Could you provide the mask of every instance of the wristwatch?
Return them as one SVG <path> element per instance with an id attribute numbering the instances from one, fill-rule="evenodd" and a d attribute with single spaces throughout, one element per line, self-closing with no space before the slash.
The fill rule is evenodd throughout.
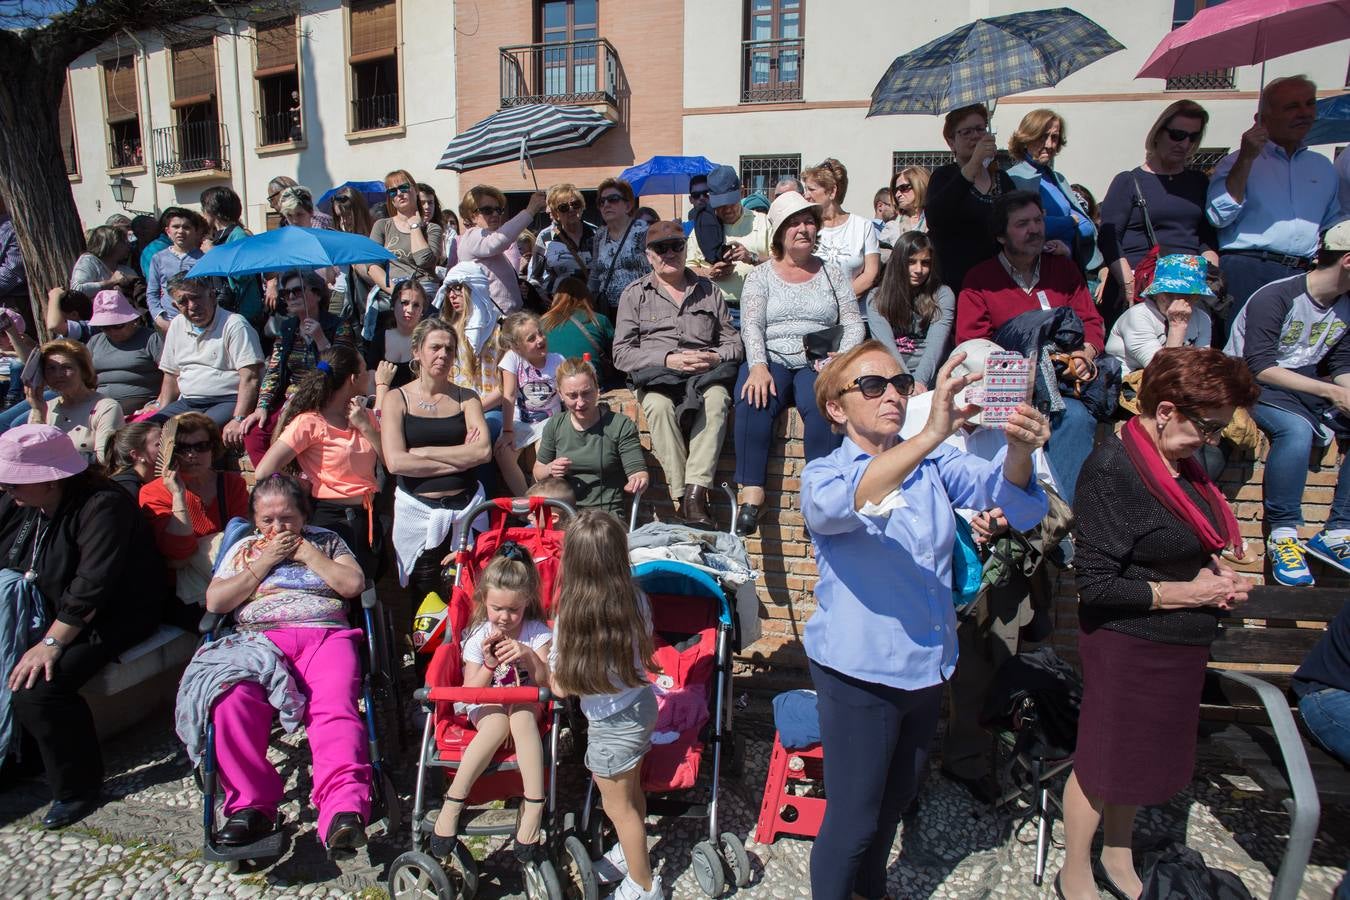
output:
<path id="1" fill-rule="evenodd" d="M 43 646 L 54 648 L 60 651 L 64 651 L 64 645 L 54 637 L 48 636 L 41 641 Z"/>
<path id="2" fill-rule="evenodd" d="M 239 423 L 243 422 L 247 417 L 243 415 L 234 415 L 231 419 L 232 422 Z"/>

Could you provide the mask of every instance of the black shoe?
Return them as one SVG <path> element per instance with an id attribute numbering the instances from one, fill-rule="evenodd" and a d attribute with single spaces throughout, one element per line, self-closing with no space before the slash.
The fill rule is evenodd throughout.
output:
<path id="1" fill-rule="evenodd" d="M 517 860 L 522 864 L 538 863 L 545 858 L 541 837 L 537 835 L 535 841 L 528 843 L 521 842 L 518 833 L 513 840 L 513 852 Z M 523 798 L 521 807 L 522 815 L 525 804 L 532 804 L 541 805 L 545 802 L 543 799 Z"/>
<path id="2" fill-rule="evenodd" d="M 433 832 L 430 837 L 428 848 L 430 855 L 442 862 L 450 859 L 456 847 L 460 842 L 455 836 L 444 836 Z"/>
<path id="3" fill-rule="evenodd" d="M 999 786 L 990 774 L 986 774 L 977 778 L 967 778 L 959 775 L 944 767 L 939 770 L 943 777 L 964 787 L 977 802 L 992 806 L 1000 799 L 1001 793 Z"/>
<path id="4" fill-rule="evenodd" d="M 759 504 L 744 503 L 740 505 L 735 527 L 736 534 L 740 536 L 749 536 L 756 532 L 760 515 L 761 508 Z"/>
<path id="5" fill-rule="evenodd" d="M 96 790 L 83 796 L 68 800 L 53 802 L 42 820 L 42 826 L 49 830 L 62 829 L 84 818 L 97 808 L 100 802 L 100 792 Z"/>
<path id="6" fill-rule="evenodd" d="M 216 838 L 217 842 L 225 846 L 242 846 L 254 843 L 272 832 L 274 828 L 273 821 L 261 810 L 254 808 L 246 808 L 231 815 L 217 833 Z"/>
<path id="7" fill-rule="evenodd" d="M 343 855 L 354 853 L 357 849 L 366 844 L 365 826 L 360 816 L 352 811 L 336 815 L 331 822 L 324 842 L 330 859 Z"/>
<path id="8" fill-rule="evenodd" d="M 1097 886 L 1105 890 L 1110 896 L 1119 900 L 1134 900 L 1131 896 L 1119 887 L 1109 873 L 1099 858 L 1094 858 L 1092 864 L 1094 879 Z"/>

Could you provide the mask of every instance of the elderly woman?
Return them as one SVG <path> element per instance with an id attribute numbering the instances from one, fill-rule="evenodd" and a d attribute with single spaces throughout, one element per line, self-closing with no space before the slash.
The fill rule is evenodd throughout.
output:
<path id="1" fill-rule="evenodd" d="M 88 339 L 87 345 L 97 377 L 99 393 L 120 403 L 124 415 L 131 415 L 155 399 L 160 391 L 163 375 L 158 365 L 163 346 L 163 337 L 158 330 L 143 324 L 141 316 L 120 291 L 101 291 L 94 299 L 93 312 L 88 324 L 101 330 Z"/>
<path id="2" fill-rule="evenodd" d="M 598 374 L 590 363 L 578 358 L 568 358 L 559 366 L 557 374 L 558 389 L 564 409 L 546 422 L 537 450 L 533 473 L 536 481 L 552 476 L 565 479 L 572 488 L 578 507 L 603 509 L 621 517 L 625 515 L 628 501 L 624 494 L 635 495 L 645 491 L 649 481 L 637 428 L 632 420 L 600 403 Z"/>
<path id="3" fill-rule="evenodd" d="M 844 211 L 842 206 L 848 187 L 847 169 L 836 159 L 828 158 L 817 166 L 802 171 L 806 199 L 820 208 L 821 225 L 818 231 L 819 246 L 817 252 L 822 260 L 837 265 L 851 285 L 853 293 L 860 301 L 875 284 L 880 273 L 880 254 L 877 233 L 867 218 Z"/>
<path id="4" fill-rule="evenodd" d="M 1102 201 L 1100 235 L 1103 260 L 1112 274 L 1100 304 L 1118 314 L 1135 302 L 1134 268 L 1156 243 L 1169 252 L 1206 257 L 1212 265 L 1218 265 L 1217 236 L 1205 213 L 1208 178 L 1204 173 L 1186 168 L 1187 162 L 1200 147 L 1210 114 L 1196 102 L 1183 99 L 1166 106 L 1145 137 L 1144 164 L 1114 177 Z"/>
<path id="5" fill-rule="evenodd" d="M 999 248 L 990 230 L 994 197 L 1015 190 L 1013 180 L 999 169 L 996 161 L 997 143 L 989 128 L 989 110 L 984 104 L 974 104 L 949 112 L 944 119 L 943 136 L 954 155 L 954 161 L 934 170 L 930 177 L 924 206 L 926 223 L 944 282 L 954 293 L 959 294 L 967 271 L 978 263 L 995 255 Z"/>
<path id="6" fill-rule="evenodd" d="M 892 176 L 889 193 L 893 199 L 896 216 L 884 225 L 879 236 L 880 244 L 893 248 L 901 235 L 911 231 L 926 231 L 925 202 L 931 173 L 925 166 L 914 165 L 903 168 Z"/>
<path id="7" fill-rule="evenodd" d="M 604 227 L 594 234 L 593 261 L 586 281 L 600 311 L 612 314 L 616 312 L 620 295 L 629 284 L 652 271 L 652 266 L 645 252 L 648 224 L 643 220 L 636 219 L 633 214 L 635 199 L 631 185 L 621 179 L 607 178 L 597 187 L 597 204 Z"/>
<path id="8" fill-rule="evenodd" d="M 551 187 L 547 193 L 547 208 L 553 223 L 538 233 L 534 250 L 529 262 L 528 279 L 543 295 L 546 300 L 551 300 L 559 283 L 566 278 L 575 276 L 586 282 L 592 263 L 592 251 L 596 227 L 582 220 L 585 202 L 576 186 L 567 182 Z"/>
<path id="9" fill-rule="evenodd" d="M 1153 281 L 1144 291 L 1143 301 L 1129 308 L 1117 319 L 1107 339 L 1105 349 L 1107 354 L 1120 359 L 1124 374 L 1145 368 L 1163 347 L 1210 346 L 1212 325 L 1203 303 L 1215 299 L 1206 279 L 1207 261 L 1197 256 L 1176 254 L 1159 258 Z"/>
<path id="10" fill-rule="evenodd" d="M 978 410 L 957 404 L 956 394 L 979 375 L 951 376 L 965 355 L 956 353 L 939 371 L 927 425 L 910 440 L 898 440 L 913 382 L 881 343 L 868 341 L 836 357 L 817 378 L 816 397 L 822 415 L 846 435 L 839 450 L 807 464 L 802 476 L 801 510 L 818 552 L 817 610 L 806 626 L 804 642 L 816 691 L 830 803 L 811 855 L 811 895 L 818 900 L 883 897 L 887 892 L 886 866 L 901 814 L 914 795 L 937 724 L 943 687 L 956 668 L 957 627 L 952 600 L 951 564 L 955 533 L 953 508 L 1001 509 L 1013 529 L 1028 530 L 1046 514 L 1049 502 L 1034 478 L 1033 451 L 1045 443 L 1050 431 L 1043 415 L 1024 403 L 1005 427 L 1007 450 L 991 463 L 942 444 Z"/>
<path id="11" fill-rule="evenodd" d="M 516 241 L 545 206 L 546 198 L 542 191 L 532 194 L 525 209 L 512 218 L 507 218 L 508 209 L 505 196 L 498 188 L 477 184 L 465 193 L 460 204 L 460 213 L 464 223 L 469 223 L 460 237 L 458 250 L 460 262 L 473 262 L 482 266 L 489 278 L 489 294 L 501 317 L 521 309 L 523 304 L 517 269 L 519 259 Z"/>
<path id="12" fill-rule="evenodd" d="M 330 294 L 328 286 L 322 277 L 312 271 L 290 271 L 281 276 L 280 298 L 285 302 L 287 316 L 278 327 L 278 335 L 264 370 L 256 408 L 242 423 L 245 431 L 244 446 L 255 468 L 266 453 L 283 406 L 303 376 L 314 368 L 324 353 L 334 346 L 345 346 L 355 350 L 358 342 L 351 323 L 328 311 Z"/>
<path id="13" fill-rule="evenodd" d="M 1223 495 L 1193 457 L 1207 443 L 1216 442 L 1237 408 L 1254 404 L 1259 390 L 1243 361 L 1209 348 L 1170 348 L 1159 351 L 1145 370 L 1139 398 L 1141 412 L 1095 450 L 1084 464 L 1074 505 L 1077 523 L 1075 567 L 1079 594 L 1079 652 L 1085 679 L 1074 767 L 1064 791 L 1066 858 L 1055 882 L 1059 896 L 1079 900 L 1098 896 L 1094 876 L 1115 897 L 1138 897 L 1142 886 L 1132 862 L 1132 824 L 1138 807 L 1163 803 L 1188 784 L 1193 774 L 1201 690 L 1219 613 L 1246 599 L 1249 584 L 1217 556 L 1226 547 L 1242 558 L 1245 550 L 1237 522 Z M 1091 845 L 1099 824 L 1105 827 L 1100 869 L 1091 860 Z"/>
<path id="14" fill-rule="evenodd" d="M 136 273 L 125 264 L 130 256 L 130 245 L 123 229 L 110 226 L 99 226 L 89 232 L 87 251 L 78 257 L 72 269 L 69 285 L 70 289 L 91 297 L 101 290 L 130 288 Z"/>
<path id="15" fill-rule="evenodd" d="M 1095 271 L 1102 264 L 1102 255 L 1097 246 L 1097 228 L 1083 200 L 1071 188 L 1068 179 L 1055 169 L 1055 159 L 1067 144 L 1067 128 L 1061 116 L 1049 109 L 1037 109 L 1026 114 L 1008 141 L 1009 152 L 1014 162 L 1008 173 L 1020 189 L 1039 192 L 1045 212 L 1045 230 L 1048 252 L 1058 252 L 1073 259 L 1080 269 Z"/>
<path id="16" fill-rule="evenodd" d="M 391 295 L 396 281 L 412 278 L 421 282 L 428 295 L 435 291 L 435 270 L 442 239 L 441 225 L 422 218 L 415 179 L 405 169 L 388 172 L 384 180 L 391 216 L 375 221 L 369 236 L 398 257 L 388 264 L 387 274 L 383 265 L 366 266 L 366 277 L 386 296 Z"/>
<path id="17" fill-rule="evenodd" d="M 43 345 L 40 351 L 39 367 L 44 384 L 58 395 L 49 401 L 40 387 L 25 386 L 25 394 L 30 406 L 28 424 L 50 424 L 69 434 L 77 449 L 91 461 L 106 462 L 106 450 L 111 436 L 124 423 L 122 409 L 117 401 L 98 392 L 98 382 L 89 350 L 82 344 L 69 340 L 55 340 Z"/>
<path id="18" fill-rule="evenodd" d="M 793 404 L 803 419 L 805 456 L 808 462 L 832 451 L 840 442 L 814 402 L 817 373 L 828 358 L 825 353 L 846 351 L 862 342 L 866 331 L 848 279 L 836 264 L 824 262 L 814 254 L 822 216 L 820 206 L 791 191 L 774 200 L 769 212 L 772 261 L 755 268 L 747 278 L 741 298 L 741 333 L 745 351 L 734 394 L 736 401 L 735 428 L 736 477 L 741 493 L 735 532 L 744 536 L 755 532 L 764 499 L 768 460 L 777 414 Z"/>
<path id="19" fill-rule="evenodd" d="M 18 614 L 4 616 L 4 675 L 10 695 L 0 700 L 0 725 L 0 760 L 17 745 L 11 723 L 32 738 L 44 766 L 54 801 L 41 822 L 46 829 L 65 828 L 98 806 L 104 766 L 91 712 L 78 690 L 108 662 L 155 631 L 164 599 L 162 564 L 145 522 L 123 490 L 94 473 L 66 433 L 49 425 L 23 425 L 0 436 L 0 471 L 5 484 L 0 501 L 0 594 L 4 595 L 4 609 Z"/>
<path id="20" fill-rule="evenodd" d="M 365 842 L 364 828 L 370 812 L 371 775 L 365 726 L 357 707 L 361 681 L 359 651 L 363 632 L 348 623 L 347 602 L 361 594 L 365 579 L 353 554 L 335 533 L 308 525 L 310 506 L 306 490 L 291 476 L 275 476 L 256 485 L 249 510 L 257 531 L 229 549 L 207 590 L 207 610 L 216 613 L 232 613 L 240 634 L 203 647 L 183 677 L 188 683 L 205 656 L 237 652 L 241 644 L 261 645 L 290 676 L 304 703 L 298 723 L 304 725 L 313 760 L 313 801 L 318 811 L 318 830 L 331 857 L 355 850 Z M 224 845 L 249 845 L 273 830 L 285 782 L 267 762 L 267 746 L 275 711 L 263 686 L 255 680 L 242 680 L 217 693 L 209 714 L 215 726 L 215 755 L 224 792 L 225 821 L 216 837 Z"/>

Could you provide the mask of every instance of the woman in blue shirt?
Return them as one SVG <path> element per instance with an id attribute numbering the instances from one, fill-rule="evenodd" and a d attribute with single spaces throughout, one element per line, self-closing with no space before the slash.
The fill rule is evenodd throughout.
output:
<path id="1" fill-rule="evenodd" d="M 1006 427 L 1008 447 L 992 463 L 942 445 L 979 408 L 957 404 L 956 394 L 979 375 L 953 377 L 952 370 L 965 356 L 956 353 L 935 377 L 933 406 L 924 431 L 901 443 L 899 435 L 914 382 L 880 341 L 870 340 L 836 357 L 818 376 L 815 395 L 822 414 L 845 436 L 840 449 L 807 464 L 802 477 L 802 512 L 817 549 L 816 611 L 805 628 L 804 644 L 817 694 L 829 806 L 812 852 L 811 893 L 816 900 L 883 897 L 886 893 L 886 863 L 903 810 L 914 796 L 938 719 L 942 686 L 954 671 L 958 649 L 950 572 L 955 529 L 953 507 L 1002 509 L 1012 528 L 1028 530 L 1047 513 L 1048 500 L 1033 478 L 1032 452 L 1046 443 L 1050 429 L 1044 416 L 1024 403 Z"/>

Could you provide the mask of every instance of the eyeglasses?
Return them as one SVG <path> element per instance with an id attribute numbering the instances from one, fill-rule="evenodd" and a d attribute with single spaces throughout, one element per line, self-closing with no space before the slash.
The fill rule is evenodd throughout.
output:
<path id="1" fill-rule="evenodd" d="M 285 288 L 279 291 L 279 295 L 283 298 L 303 298 L 307 290 L 305 286 L 300 286 Z"/>
<path id="2" fill-rule="evenodd" d="M 505 211 L 502 207 L 493 205 L 487 205 L 483 206 L 478 206 L 477 209 L 479 214 L 486 217 L 495 216 L 503 214 Z"/>
<path id="3" fill-rule="evenodd" d="M 968 138 L 974 136 L 982 136 L 988 133 L 988 125 L 980 125 L 978 126 L 970 126 L 955 130 L 955 136 L 962 138 Z"/>
<path id="4" fill-rule="evenodd" d="M 1192 411 L 1178 407 L 1178 411 L 1194 425 L 1202 438 L 1207 443 L 1220 435 L 1228 427 L 1229 423 L 1206 419 Z"/>
<path id="5" fill-rule="evenodd" d="M 901 396 L 910 396 L 913 392 L 915 384 L 914 376 L 907 373 L 900 373 L 889 378 L 878 375 L 865 375 L 857 377 L 840 390 L 840 396 L 856 388 L 867 399 L 875 399 L 883 396 L 888 385 L 895 388 L 896 392 Z"/>
<path id="6" fill-rule="evenodd" d="M 268 195 L 268 200 L 269 204 L 275 203 L 278 197 L 281 195 L 282 191 L 278 191 Z"/>
<path id="7" fill-rule="evenodd" d="M 602 205 L 620 204 L 625 202 L 625 198 L 620 194 L 611 194 L 599 197 L 599 203 Z"/>
<path id="8" fill-rule="evenodd" d="M 647 245 L 648 249 L 661 256 L 671 253 L 676 253 L 683 252 L 687 245 L 687 241 L 683 239 L 671 239 L 653 242 Z"/>
<path id="9" fill-rule="evenodd" d="M 584 205 L 580 200 L 568 201 L 570 202 L 560 203 L 557 207 L 557 212 L 562 213 L 576 212 L 584 209 Z"/>
<path id="10" fill-rule="evenodd" d="M 704 199 L 711 196 L 711 190 L 701 190 L 699 191 L 690 191 L 690 197 L 695 200 Z"/>
<path id="11" fill-rule="evenodd" d="M 1182 129 L 1166 127 L 1162 130 L 1164 130 L 1171 140 L 1178 143 L 1183 142 L 1198 143 L 1201 139 L 1203 135 L 1203 131 L 1189 132 Z"/>
<path id="12" fill-rule="evenodd" d="M 908 193 L 913 190 L 913 186 L 910 184 L 897 184 L 895 188 L 895 193 Z"/>
<path id="13" fill-rule="evenodd" d="M 396 186 L 387 188 L 386 193 L 391 198 L 401 195 L 412 193 L 412 185 L 408 183 L 403 183 Z"/>
<path id="14" fill-rule="evenodd" d="M 180 442 L 176 444 L 174 450 L 175 454 L 189 454 L 208 453 L 212 448 L 212 443 L 209 439 L 202 441 L 189 443 L 185 442 Z"/>

